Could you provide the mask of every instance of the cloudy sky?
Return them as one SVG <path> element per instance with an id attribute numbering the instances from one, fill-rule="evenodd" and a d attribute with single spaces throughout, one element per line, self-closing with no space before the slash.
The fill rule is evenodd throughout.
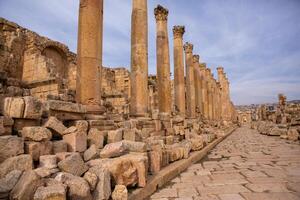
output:
<path id="1" fill-rule="evenodd" d="M 207 63 L 215 72 L 216 66 L 224 66 L 231 83 L 231 95 L 235 104 L 245 104 L 271 102 L 277 102 L 277 93 L 285 93 L 289 100 L 300 98 L 300 0 L 149 0 L 148 6 L 149 14 L 149 73 L 156 74 L 155 43 L 155 23 L 153 10 L 157 3 L 169 8 L 169 19 L 168 24 L 169 28 L 171 61 L 173 60 L 172 51 L 172 25 L 185 25 L 186 29 L 184 40 L 194 44 L 194 53 L 200 55 L 202 61 Z M 0 17 L 6 18 L 49 38 L 67 44 L 72 51 L 76 52 L 78 8 L 79 0 L 0 0 Z M 104 48 L 103 61 L 104 66 L 117 67 L 130 67 L 130 34 L 131 12 L 131 0 L 105 0 L 104 17 Z M 173 72 L 173 62 L 171 62 L 171 69 Z"/>

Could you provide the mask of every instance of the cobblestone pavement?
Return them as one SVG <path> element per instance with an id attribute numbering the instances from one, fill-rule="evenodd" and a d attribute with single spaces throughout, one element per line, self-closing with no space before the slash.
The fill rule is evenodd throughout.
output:
<path id="1" fill-rule="evenodd" d="M 154 193 L 151 197 L 152 200 L 245 200 L 296 200 L 300 199 L 300 146 L 299 142 L 292 142 L 275 137 L 261 135 L 247 127 L 241 127 L 233 133 L 212 150 L 204 160 L 191 166 L 179 176 L 171 181 L 168 185 Z"/>

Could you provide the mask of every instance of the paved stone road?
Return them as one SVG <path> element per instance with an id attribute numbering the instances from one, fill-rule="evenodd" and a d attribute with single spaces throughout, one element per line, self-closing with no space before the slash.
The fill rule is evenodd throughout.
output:
<path id="1" fill-rule="evenodd" d="M 190 167 L 178 177 L 172 180 L 170 184 L 155 193 L 151 196 L 151 200 L 245 200 L 296 200 L 300 199 L 300 142 L 292 142 L 275 137 L 261 135 L 247 127 L 243 127 L 238 129 L 210 152 L 206 159 Z"/>

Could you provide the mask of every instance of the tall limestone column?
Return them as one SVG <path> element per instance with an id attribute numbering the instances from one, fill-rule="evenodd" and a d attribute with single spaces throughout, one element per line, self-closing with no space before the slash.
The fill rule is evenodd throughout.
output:
<path id="1" fill-rule="evenodd" d="M 200 56 L 198 55 L 193 55 L 193 59 L 194 73 L 195 92 L 195 103 L 196 111 L 200 112 L 200 107 L 201 101 L 200 103 L 201 98 L 200 83 L 200 69 L 199 67 L 200 63 L 199 65 Z M 196 113 L 199 115 L 200 115 L 200 113 Z M 199 117 L 198 115 L 197 117 Z"/>
<path id="2" fill-rule="evenodd" d="M 208 82 L 207 88 L 209 89 L 207 89 L 208 99 L 207 97 L 208 101 L 208 119 L 211 120 L 213 119 L 213 101 L 212 92 L 213 94 L 212 87 L 212 83 L 211 70 L 208 68 L 206 69 Z"/>
<path id="3" fill-rule="evenodd" d="M 175 99 L 175 106 L 183 117 L 185 117 L 185 101 L 186 103 L 185 96 L 185 86 L 184 69 L 184 65 L 183 44 L 183 35 L 185 32 L 185 27 L 183 26 L 175 26 L 173 27 L 174 47 L 174 79 Z"/>
<path id="4" fill-rule="evenodd" d="M 170 70 L 170 63 L 169 48 L 168 31 L 167 26 L 168 10 L 160 5 L 155 8 L 154 12 L 156 20 L 157 36 L 156 40 L 157 52 L 157 70 L 158 88 L 159 110 L 158 112 L 171 114 L 171 108 L 172 104 L 171 100 L 171 93 Z"/>
<path id="5" fill-rule="evenodd" d="M 187 117 L 190 118 L 195 118 L 196 111 L 195 108 L 195 94 L 194 75 L 193 56 L 193 45 L 189 43 L 186 43 L 184 46 L 185 53 L 186 67 L 186 85 L 187 93 L 186 97 L 187 97 L 186 101 L 187 107 Z"/>
<path id="6" fill-rule="evenodd" d="M 81 103 L 87 106 L 87 111 L 89 112 L 96 113 L 102 109 L 100 109 L 101 93 L 101 82 L 99 77 L 101 77 L 102 59 L 102 47 L 103 25 L 103 0 L 80 0 L 79 16 L 78 35 L 78 44 L 77 55 L 78 59 L 77 72 L 76 95 L 76 99 L 78 103 Z"/>
<path id="7" fill-rule="evenodd" d="M 131 85 L 130 115 L 134 116 L 144 116 L 148 111 L 148 25 L 147 4 L 147 0 L 133 0 L 132 3 L 131 33 Z"/>
<path id="8" fill-rule="evenodd" d="M 201 76 L 202 74 L 201 78 L 202 86 L 202 101 L 203 115 L 204 119 L 208 119 L 209 118 L 208 113 L 209 113 L 208 104 L 208 79 L 207 74 L 206 63 L 202 63 L 200 71 L 201 71 Z"/>

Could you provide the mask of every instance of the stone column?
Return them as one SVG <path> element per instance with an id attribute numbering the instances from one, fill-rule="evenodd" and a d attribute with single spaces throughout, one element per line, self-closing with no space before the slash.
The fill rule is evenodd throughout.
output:
<path id="1" fill-rule="evenodd" d="M 186 43 L 184 46 L 185 53 L 186 67 L 186 90 L 187 88 L 186 95 L 187 113 L 187 117 L 190 118 L 195 118 L 195 93 L 194 76 L 193 57 L 193 45 L 189 43 Z"/>
<path id="2" fill-rule="evenodd" d="M 184 69 L 184 65 L 183 44 L 183 35 L 185 31 L 185 27 L 183 26 L 175 26 L 173 27 L 174 45 L 174 79 L 175 99 L 175 106 L 176 108 L 183 117 L 185 117 L 185 86 Z"/>
<path id="3" fill-rule="evenodd" d="M 203 115 L 204 119 L 208 119 L 209 117 L 208 100 L 208 80 L 206 64 L 204 63 L 203 63 L 201 68 L 202 80 L 202 99 Z"/>
<path id="4" fill-rule="evenodd" d="M 200 73 L 199 62 L 200 56 L 198 55 L 193 55 L 193 59 L 194 73 L 195 92 L 195 105 L 197 113 L 197 115 L 201 115 L 200 114 L 200 101 L 201 97 L 200 84 Z M 200 116 L 196 116 L 198 117 Z"/>
<path id="5" fill-rule="evenodd" d="M 213 104 L 212 91 L 212 82 L 211 71 L 208 67 L 207 69 L 206 72 L 207 70 L 208 86 L 208 119 L 211 120 L 212 120 L 213 116 L 213 106 L 212 102 Z"/>
<path id="6" fill-rule="evenodd" d="M 147 4 L 147 0 L 133 0 L 132 3 L 131 33 L 131 88 L 130 111 L 131 116 L 144 116 L 148 111 L 148 25 Z"/>
<path id="7" fill-rule="evenodd" d="M 88 112 L 96 113 L 102 109 L 100 109 L 101 93 L 101 80 L 100 82 L 102 63 L 102 47 L 103 25 L 103 0 L 80 0 L 79 16 L 78 35 L 78 43 L 77 56 L 78 60 L 77 71 L 76 96 L 77 102 L 86 105 Z"/>
<path id="8" fill-rule="evenodd" d="M 159 5 L 155 8 L 154 12 L 156 20 L 157 36 L 156 40 L 157 52 L 157 72 L 158 90 L 159 108 L 159 112 L 171 114 L 171 104 L 172 106 L 171 97 L 171 93 L 170 70 L 170 63 L 169 48 L 168 31 L 167 26 L 168 10 L 163 7 Z"/>

